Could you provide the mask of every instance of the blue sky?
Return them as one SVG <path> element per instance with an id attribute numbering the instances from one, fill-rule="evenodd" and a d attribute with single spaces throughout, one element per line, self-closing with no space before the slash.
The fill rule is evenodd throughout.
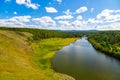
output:
<path id="1" fill-rule="evenodd" d="M 0 26 L 13 27 L 31 27 L 45 29 L 52 29 L 69 30 L 89 30 L 93 29 L 98 30 L 120 30 L 120 0 L 0 0 Z"/>

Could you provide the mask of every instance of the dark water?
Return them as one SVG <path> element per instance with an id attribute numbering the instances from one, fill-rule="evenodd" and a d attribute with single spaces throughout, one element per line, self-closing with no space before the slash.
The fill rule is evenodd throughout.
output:
<path id="1" fill-rule="evenodd" d="M 54 70 L 58 72 L 67 74 L 72 76 L 77 80 L 120 80 L 120 62 L 117 60 L 106 55 L 95 50 L 90 43 L 84 36 L 83 38 L 76 41 L 77 42 L 72 43 L 69 45 L 62 48 L 61 50 L 57 51 L 57 52 L 56 56 L 52 59 L 52 66 Z"/>

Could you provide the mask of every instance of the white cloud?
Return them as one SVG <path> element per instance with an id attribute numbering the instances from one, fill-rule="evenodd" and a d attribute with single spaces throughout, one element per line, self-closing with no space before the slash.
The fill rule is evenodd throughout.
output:
<path id="1" fill-rule="evenodd" d="M 90 18 L 86 21 L 88 26 L 92 26 L 93 29 L 104 30 L 120 30 L 120 26 L 119 28 L 120 22 L 120 10 L 112 10 L 106 9 L 104 10 L 95 17 L 97 18 Z"/>
<path id="2" fill-rule="evenodd" d="M 82 16 L 78 15 L 80 16 L 77 16 L 77 20 L 82 20 Z"/>
<path id="3" fill-rule="evenodd" d="M 120 25 L 119 27 L 120 23 L 116 22 L 118 23 L 112 23 L 105 25 L 97 25 L 96 28 L 93 29 L 102 30 L 120 30 Z"/>
<path id="4" fill-rule="evenodd" d="M 46 11 L 46 12 L 51 13 L 57 13 L 58 11 L 53 7 L 45 7 Z"/>
<path id="5" fill-rule="evenodd" d="M 120 10 L 115 10 L 116 13 L 120 13 Z"/>
<path id="6" fill-rule="evenodd" d="M 103 21 L 101 20 L 97 20 L 93 18 L 89 18 L 86 22 L 89 24 L 96 24 L 103 23 Z"/>
<path id="7" fill-rule="evenodd" d="M 87 25 L 85 21 L 82 20 L 82 16 L 78 15 L 80 16 L 77 16 L 76 20 L 73 21 L 65 20 L 60 19 L 62 20 L 58 20 L 59 25 L 61 30 L 80 30 L 87 29 L 86 25 Z"/>
<path id="8" fill-rule="evenodd" d="M 10 17 L 9 21 L 18 22 L 30 22 L 30 20 L 31 16 L 16 16 L 11 18 Z"/>
<path id="9" fill-rule="evenodd" d="M 30 27 L 37 28 L 50 29 L 55 29 L 57 28 L 52 28 L 56 26 L 56 22 L 50 17 L 48 16 L 44 16 L 40 18 L 33 18 L 30 16 L 15 16 L 13 17 L 12 17 L 8 19 L 0 19 L 0 26 L 14 27 Z"/>
<path id="10" fill-rule="evenodd" d="M 16 0 L 16 3 L 20 5 L 24 5 L 29 8 L 35 9 L 39 9 L 37 8 L 41 5 L 33 3 L 32 4 L 31 0 Z"/>
<path id="11" fill-rule="evenodd" d="M 71 15 L 73 13 L 69 11 L 71 10 L 68 9 L 65 11 L 62 12 L 65 13 L 67 15 Z"/>
<path id="12" fill-rule="evenodd" d="M 84 21 L 82 21 L 76 20 L 72 22 L 66 21 L 58 21 L 58 22 L 60 25 L 60 29 L 63 30 L 86 30 L 87 29 L 86 25 Z"/>
<path id="13" fill-rule="evenodd" d="M 72 26 L 78 27 L 82 26 L 82 25 L 81 21 L 77 20 L 76 19 L 73 23 L 72 21 Z"/>
<path id="14" fill-rule="evenodd" d="M 69 21 L 58 21 L 58 23 L 62 26 L 70 26 L 71 24 L 70 25 Z"/>
<path id="15" fill-rule="evenodd" d="M 59 23 L 59 29 L 62 30 L 72 30 L 73 29 L 70 22 L 65 20 L 63 20 L 65 21 L 61 20 L 57 22 Z"/>
<path id="16" fill-rule="evenodd" d="M 14 27 L 24 27 L 24 23 L 11 21 L 8 19 L 1 19 L 0 22 L 0 26 L 1 26 Z"/>
<path id="17" fill-rule="evenodd" d="M 71 25 L 75 27 L 79 27 L 81 30 L 82 28 L 85 29 L 86 23 L 85 21 L 76 20 L 72 22 L 71 21 Z"/>
<path id="18" fill-rule="evenodd" d="M 112 10 L 107 9 L 103 10 L 100 14 L 97 15 L 97 19 L 103 21 L 104 23 L 107 22 L 119 22 L 120 20 L 120 14 L 119 10 Z"/>
<path id="19" fill-rule="evenodd" d="M 34 3 L 30 4 L 29 3 L 25 5 L 29 8 L 35 9 L 39 9 L 37 8 L 41 5 L 37 4 L 32 4 Z"/>
<path id="20" fill-rule="evenodd" d="M 97 15 L 97 19 L 105 19 L 110 16 L 110 15 L 113 11 L 114 10 L 110 10 L 106 9 L 104 10 L 99 14 Z"/>
<path id="21" fill-rule="evenodd" d="M 25 0 L 16 0 L 16 3 L 19 4 L 26 4 Z"/>
<path id="22" fill-rule="evenodd" d="M 55 0 L 60 3 L 63 1 L 61 0 Z"/>
<path id="23" fill-rule="evenodd" d="M 8 19 L 0 19 L 0 26 L 14 27 L 27 27 L 28 25 L 27 26 L 26 22 L 30 22 L 30 20 L 31 16 L 15 16 L 13 17 L 12 17 Z"/>
<path id="24" fill-rule="evenodd" d="M 18 13 L 16 11 L 12 13 L 16 15 Z"/>
<path id="25" fill-rule="evenodd" d="M 39 24 L 44 27 L 55 27 L 56 26 L 56 22 L 50 17 L 48 16 L 44 16 L 40 18 L 33 18 L 32 21 L 33 21 L 38 24 Z"/>
<path id="26" fill-rule="evenodd" d="M 54 18 L 57 20 L 65 20 L 72 19 L 74 17 L 70 15 L 61 15 L 63 16 L 58 16 Z"/>
<path id="27" fill-rule="evenodd" d="M 87 7 L 83 6 L 84 7 L 79 7 L 81 8 L 77 9 L 75 13 L 78 14 L 85 12 L 88 10 Z"/>

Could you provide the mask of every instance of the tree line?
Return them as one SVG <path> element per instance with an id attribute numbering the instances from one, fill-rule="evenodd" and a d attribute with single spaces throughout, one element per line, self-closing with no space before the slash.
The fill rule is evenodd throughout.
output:
<path id="1" fill-rule="evenodd" d="M 83 33 L 79 32 L 74 32 L 68 31 L 70 32 L 66 31 L 63 31 L 51 30 L 40 29 L 28 28 L 12 28 L 4 27 L 0 27 L 0 30 L 6 30 L 18 32 L 28 32 L 32 34 L 33 35 L 32 40 L 34 40 L 34 41 L 48 38 L 55 38 L 53 37 L 60 38 L 68 38 L 75 37 L 79 37 L 83 36 Z"/>

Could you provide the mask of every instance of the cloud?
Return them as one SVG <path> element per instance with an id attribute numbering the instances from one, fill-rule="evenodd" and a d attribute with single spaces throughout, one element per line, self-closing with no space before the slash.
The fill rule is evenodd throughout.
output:
<path id="1" fill-rule="evenodd" d="M 77 16 L 76 20 L 72 21 L 62 19 L 58 19 L 58 23 L 60 27 L 61 30 L 80 30 L 87 29 L 86 24 L 87 26 L 86 22 L 82 20 L 82 16 L 78 15 L 80 16 Z"/>
<path id="2" fill-rule="evenodd" d="M 11 21 L 6 19 L 2 19 L 1 21 L 0 19 L 0 26 L 1 26 L 14 27 L 24 27 L 25 26 L 24 23 Z"/>
<path id="3" fill-rule="evenodd" d="M 97 15 L 97 19 L 105 19 L 110 16 L 110 14 L 114 12 L 113 10 L 106 9 L 104 10 L 99 14 Z"/>
<path id="4" fill-rule="evenodd" d="M 70 25 L 69 21 L 58 21 L 58 23 L 62 26 L 70 26 L 71 24 Z"/>
<path id="5" fill-rule="evenodd" d="M 87 25 L 92 27 L 93 29 L 104 30 L 120 30 L 120 26 L 119 28 L 120 22 L 120 10 L 114 10 L 106 9 L 104 10 L 95 17 L 97 18 L 90 18 L 86 21 Z"/>
<path id="6" fill-rule="evenodd" d="M 86 25 L 86 22 L 84 21 L 76 20 L 72 22 L 71 21 L 71 25 L 75 27 L 79 27 L 81 29 L 85 29 Z M 87 29 L 87 28 L 86 27 L 86 29 Z"/>
<path id="7" fill-rule="evenodd" d="M 9 21 L 18 22 L 30 22 L 30 20 L 31 16 L 16 16 L 11 18 L 10 17 Z"/>
<path id="8" fill-rule="evenodd" d="M 62 12 L 65 13 L 67 15 L 72 15 L 72 11 L 71 13 L 69 9 L 68 9 L 65 11 Z"/>
<path id="9" fill-rule="evenodd" d="M 16 3 L 20 5 L 24 5 L 29 8 L 35 9 L 39 9 L 37 8 L 41 5 L 33 3 L 32 4 L 31 0 L 16 0 Z"/>
<path id="10" fill-rule="evenodd" d="M 59 3 L 62 3 L 62 0 L 55 0 Z"/>
<path id="11" fill-rule="evenodd" d="M 107 22 L 120 22 L 120 14 L 119 10 L 112 10 L 107 9 L 103 10 L 99 15 L 98 13 L 97 18 L 99 21 L 103 21 L 104 23 Z"/>
<path id="12" fill-rule="evenodd" d="M 18 13 L 16 11 L 12 13 L 16 15 Z"/>
<path id="13" fill-rule="evenodd" d="M 86 22 L 89 24 L 96 24 L 103 23 L 103 21 L 92 18 L 89 18 Z"/>
<path id="14" fill-rule="evenodd" d="M 61 30 L 71 30 L 72 29 L 71 24 L 69 21 L 65 20 L 63 20 L 65 21 L 61 20 L 59 21 L 58 22 L 60 31 Z"/>
<path id="15" fill-rule="evenodd" d="M 56 26 L 56 22 L 50 17 L 48 16 L 44 16 L 40 18 L 34 18 L 31 20 L 38 24 L 44 27 L 52 27 L 50 26 L 55 27 Z"/>
<path id="16" fill-rule="evenodd" d="M 12 17 L 8 19 L 0 19 L 0 26 L 14 27 L 30 27 L 37 28 L 50 29 L 56 29 L 52 27 L 56 27 L 56 23 L 52 18 L 48 16 L 44 16 L 40 18 L 33 18 L 30 16 L 15 16 L 13 17 Z"/>
<path id="17" fill-rule="evenodd" d="M 82 20 L 82 16 L 78 15 L 80 16 L 77 16 L 77 20 Z"/>
<path id="18" fill-rule="evenodd" d="M 53 19 L 60 20 L 65 20 L 72 19 L 74 17 L 70 15 L 61 15 L 63 16 L 58 16 Z"/>
<path id="19" fill-rule="evenodd" d="M 88 10 L 87 7 L 83 6 L 84 7 L 80 7 L 80 8 L 76 10 L 75 14 L 79 14 L 87 11 Z"/>
<path id="20" fill-rule="evenodd" d="M 51 13 L 57 13 L 58 11 L 53 7 L 45 7 L 46 11 L 46 12 Z"/>
<path id="21" fill-rule="evenodd" d="M 98 24 L 102 24 L 111 23 L 120 22 L 120 10 L 112 10 L 106 9 L 104 10 L 95 17 L 97 18 L 89 18 L 87 22 L 89 23 L 93 23 L 94 25 L 94 23 Z"/>
<path id="22" fill-rule="evenodd" d="M 112 23 L 104 25 L 98 25 L 93 29 L 102 30 L 120 30 L 120 25 L 119 27 L 120 23 L 116 22 L 118 23 Z"/>
<path id="23" fill-rule="evenodd" d="M 14 27 L 25 27 L 29 26 L 25 23 L 30 22 L 31 16 L 15 16 L 13 17 L 12 17 L 8 19 L 0 19 L 0 26 Z"/>
<path id="24" fill-rule="evenodd" d="M 58 28 L 61 30 L 86 30 L 87 28 L 84 22 L 85 21 L 82 21 L 76 20 L 71 22 L 64 20 L 66 21 L 58 21 L 60 27 Z"/>

